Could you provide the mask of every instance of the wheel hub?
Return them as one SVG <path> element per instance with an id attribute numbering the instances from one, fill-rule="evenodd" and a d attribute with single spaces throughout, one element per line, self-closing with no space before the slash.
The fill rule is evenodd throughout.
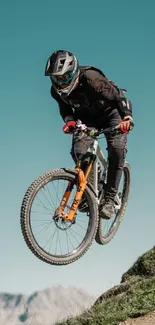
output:
<path id="1" fill-rule="evenodd" d="M 64 231 L 70 228 L 72 225 L 73 224 L 75 223 L 75 217 L 74 219 L 71 223 L 69 220 L 65 219 L 64 218 L 65 215 L 69 212 L 70 208 L 70 207 L 66 205 L 66 206 L 63 213 L 58 215 L 57 213 L 58 209 L 56 209 L 55 214 L 54 213 L 53 219 L 57 228 L 60 230 Z"/>

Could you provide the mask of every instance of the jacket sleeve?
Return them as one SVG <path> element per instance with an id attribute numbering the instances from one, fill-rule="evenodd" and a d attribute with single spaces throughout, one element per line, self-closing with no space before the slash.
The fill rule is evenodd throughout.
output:
<path id="1" fill-rule="evenodd" d="M 59 106 L 59 111 L 61 116 L 64 121 L 65 121 L 66 117 L 69 116 L 71 117 L 72 115 L 74 120 L 74 116 L 72 108 L 69 104 L 65 103 L 61 98 L 55 91 L 53 87 L 51 87 L 51 94 L 52 98 L 54 98 L 57 102 Z"/>
<path id="2" fill-rule="evenodd" d="M 87 71 L 87 81 L 90 86 L 95 93 L 96 98 L 100 99 L 107 99 L 111 101 L 116 101 L 118 106 L 119 111 L 122 118 L 124 118 L 126 116 L 132 116 L 132 106 L 131 101 L 130 101 L 125 97 L 123 92 L 118 92 L 116 88 L 103 76 L 97 71 L 93 71 L 91 70 Z"/>

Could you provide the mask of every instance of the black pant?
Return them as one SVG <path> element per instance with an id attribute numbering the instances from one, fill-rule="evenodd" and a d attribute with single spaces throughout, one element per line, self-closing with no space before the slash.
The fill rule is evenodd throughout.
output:
<path id="1" fill-rule="evenodd" d="M 127 151 L 127 134 L 125 133 L 118 133 L 120 134 L 115 134 L 106 136 L 107 143 L 108 157 L 108 164 L 109 162 L 108 171 L 107 185 L 106 188 L 105 197 L 112 198 L 117 194 L 118 189 L 121 177 L 124 164 Z M 104 127 L 112 127 L 118 125 L 121 120 L 122 120 L 119 114 L 116 109 L 110 116 L 109 116 L 106 122 Z"/>
<path id="2" fill-rule="evenodd" d="M 105 193 L 105 197 L 110 198 L 114 198 L 118 190 L 119 185 L 124 163 L 127 150 L 127 134 L 123 133 L 117 134 L 110 134 L 106 135 L 108 155 L 108 173 L 106 189 Z M 86 136 L 77 139 L 73 139 L 71 154 L 74 160 L 80 159 L 80 152 L 83 156 L 93 140 L 89 137 L 85 135 Z M 107 118 L 103 123 L 102 128 L 107 128 L 115 126 L 119 124 L 122 120 L 117 109 L 113 109 L 110 113 Z M 96 128 L 101 128 L 101 122 L 102 116 L 100 120 L 100 125 L 95 125 Z M 94 127 L 94 122 L 93 125 Z"/>

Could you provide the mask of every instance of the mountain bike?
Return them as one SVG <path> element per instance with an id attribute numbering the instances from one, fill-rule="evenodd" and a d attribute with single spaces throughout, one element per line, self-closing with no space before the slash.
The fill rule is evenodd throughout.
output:
<path id="1" fill-rule="evenodd" d="M 71 263 L 80 258 L 90 247 L 94 239 L 98 244 L 103 245 L 109 243 L 116 233 L 124 215 L 129 196 L 131 177 L 131 169 L 129 164 L 125 161 L 120 183 L 119 190 L 115 198 L 115 211 L 114 215 L 111 219 L 107 220 L 101 218 L 99 212 L 103 200 L 107 177 L 108 163 L 99 145 L 98 140 L 101 134 L 120 132 L 119 125 L 115 127 L 102 130 L 91 129 L 87 128 L 85 131 L 93 140 L 84 158 L 77 160 L 74 169 L 68 168 L 63 168 L 51 170 L 43 174 L 31 183 L 26 192 L 22 202 L 20 216 L 22 233 L 25 241 L 30 250 L 40 259 L 45 262 L 54 265 L 63 265 Z"/>

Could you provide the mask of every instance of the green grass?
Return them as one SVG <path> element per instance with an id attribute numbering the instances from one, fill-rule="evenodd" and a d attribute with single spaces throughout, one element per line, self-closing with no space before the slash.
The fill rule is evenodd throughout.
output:
<path id="1" fill-rule="evenodd" d="M 111 297 L 106 299 L 103 302 L 92 307 L 90 311 L 85 312 L 80 316 L 75 318 L 71 318 L 64 322 L 57 324 L 58 325 L 62 324 L 65 325 L 118 325 L 122 321 L 126 320 L 129 317 L 136 317 L 147 314 L 149 312 L 155 310 L 155 276 L 150 279 L 144 279 L 140 281 L 136 284 L 136 283 L 132 286 L 125 292 Z"/>
<path id="2" fill-rule="evenodd" d="M 155 247 L 153 247 L 153 248 L 138 258 L 138 259 L 134 264 L 122 277 L 122 282 L 126 281 L 127 280 L 131 277 L 136 275 L 148 277 L 151 276 L 155 276 Z"/>
<path id="3" fill-rule="evenodd" d="M 132 318 L 141 316 L 155 310 L 155 247 L 140 257 L 128 271 L 123 275 L 122 280 L 120 285 L 113 288 L 101 296 L 100 298 L 90 310 L 85 312 L 81 315 L 77 317 L 69 319 L 56 325 L 117 325 L 128 318 Z"/>

